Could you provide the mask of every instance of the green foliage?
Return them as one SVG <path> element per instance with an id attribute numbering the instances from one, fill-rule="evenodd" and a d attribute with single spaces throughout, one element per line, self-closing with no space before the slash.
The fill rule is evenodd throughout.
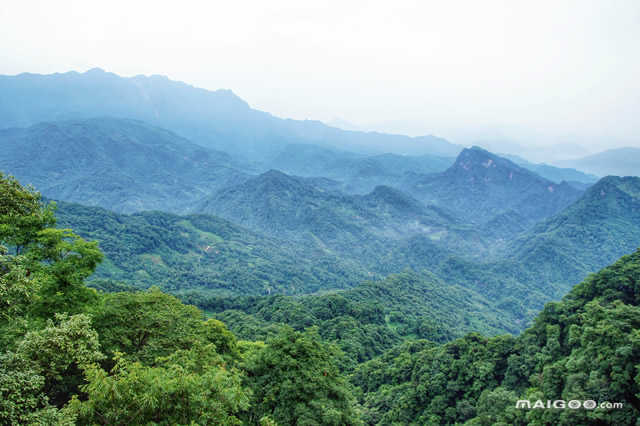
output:
<path id="1" fill-rule="evenodd" d="M 159 210 L 185 212 L 192 203 L 216 189 L 246 179 L 246 168 L 226 154 L 204 149 L 170 132 L 139 121 L 109 117 L 100 117 L 37 124 L 29 128 L 8 132 L 0 131 L 0 168 L 36 186 L 48 197 L 91 205 L 99 205 L 116 211 L 129 213 L 144 210 Z"/>
<path id="2" fill-rule="evenodd" d="M 250 421 L 255 421 L 268 415 L 281 424 L 329 425 L 360 424 L 357 412 L 353 406 L 350 386 L 347 380 L 340 374 L 337 361 L 339 355 L 336 347 L 321 341 L 316 330 L 312 329 L 302 332 L 294 331 L 291 327 L 283 326 L 277 335 L 267 340 L 267 345 L 261 349 L 250 353 L 244 365 L 247 375 L 247 383 L 254 392 L 251 407 L 247 414 Z"/>
<path id="3" fill-rule="evenodd" d="M 55 224 L 54 209 L 53 205 L 46 206 L 41 200 L 41 195 L 31 187 L 23 188 L 13 176 L 6 176 L 0 171 L 0 241 L 12 249 L 16 255 L 21 254 L 36 241 L 41 231 Z"/>
<path id="4" fill-rule="evenodd" d="M 351 381 L 360 388 L 365 421 L 372 423 L 465 424 L 474 425 L 507 424 L 556 424 L 561 425 L 634 424 L 640 412 L 640 393 L 638 367 L 640 360 L 640 302 L 637 288 L 640 277 L 640 249 L 588 278 L 578 285 L 560 302 L 549 303 L 536 319 L 534 325 L 518 337 L 500 336 L 488 339 L 472 333 L 461 339 L 439 346 L 422 346 L 418 343 L 407 343 L 357 367 Z M 518 399 L 543 400 L 589 400 L 624 403 L 623 409 L 565 410 L 513 410 Z"/>
<path id="5" fill-rule="evenodd" d="M 77 236 L 67 229 L 60 229 L 46 228 L 39 233 L 38 245 L 29 255 L 38 259 L 39 263 L 32 265 L 34 278 L 41 283 L 40 296 L 35 302 L 32 308 L 34 316 L 47 318 L 52 316 L 57 312 L 79 313 L 85 310 L 87 306 L 97 301 L 97 293 L 84 285 L 84 280 L 91 275 L 103 257 L 96 241 L 88 242 Z"/>
<path id="6" fill-rule="evenodd" d="M 340 366 L 341 370 L 351 370 L 357 363 L 370 359 L 401 341 L 400 337 L 385 325 L 382 306 L 374 302 L 354 303 L 341 295 L 331 294 L 322 296 L 309 296 L 298 300 L 287 296 L 278 296 L 258 298 L 216 299 L 209 300 L 209 309 L 223 311 L 213 315 L 223 321 L 241 338 L 254 340 L 258 339 L 265 340 L 277 334 L 280 326 L 286 324 L 298 331 L 314 326 L 318 327 L 320 336 L 325 340 L 336 343 L 342 351 Z"/>
<path id="7" fill-rule="evenodd" d="M 39 373 L 40 369 L 33 360 L 27 359 L 21 354 L 13 352 L 0 353 L 0 424 L 52 424 L 73 425 L 74 416 L 67 414 L 60 413 L 58 409 L 50 404 L 47 396 L 43 391 L 46 379 Z"/>
<path id="8" fill-rule="evenodd" d="M 24 264 L 25 260 L 23 256 L 11 256 L 7 255 L 6 248 L 0 245 L 0 324 L 5 323 L 18 315 L 22 314 L 32 298 L 35 290 L 33 283 L 29 278 L 30 273 Z"/>
<path id="9" fill-rule="evenodd" d="M 37 373 L 45 378 L 44 388 L 50 402 L 60 407 L 69 400 L 69 395 L 77 392 L 77 388 L 82 381 L 81 368 L 103 359 L 104 355 L 99 351 L 98 334 L 91 328 L 90 319 L 87 315 L 75 315 L 70 317 L 66 314 L 56 314 L 55 323 L 49 319 L 46 328 L 39 330 L 29 331 L 17 345 L 17 353 L 25 359 L 33 361 Z"/>
<path id="10" fill-rule="evenodd" d="M 65 314 L 56 315 L 56 323 L 50 320 L 44 329 L 30 331 L 18 342 L 16 350 L 6 352 L 0 356 L 0 421 L 13 424 L 22 423 L 53 423 L 70 424 L 74 416 L 59 411 L 58 408 L 63 406 L 77 390 L 82 381 L 81 368 L 105 358 L 99 350 L 97 333 L 90 327 L 90 318 L 85 315 L 69 316 Z"/>
<path id="11" fill-rule="evenodd" d="M 152 367 L 129 361 L 117 354 L 115 360 L 115 366 L 109 374 L 95 365 L 89 366 L 85 371 L 87 382 L 82 388 L 87 400 L 74 398 L 69 405 L 68 412 L 78 416 L 78 424 L 138 424 L 187 425 L 191 424 L 222 425 L 241 424 L 235 414 L 248 407 L 250 393 L 242 388 L 240 375 L 237 370 L 228 368 L 216 351 L 214 345 L 198 345 L 189 350 L 178 350 L 166 358 L 162 358 Z"/>
<path id="12" fill-rule="evenodd" d="M 559 299 L 569 290 L 571 285 L 580 281 L 588 275 L 612 263 L 625 254 L 635 251 L 640 240 L 640 210 L 637 205 L 640 194 L 640 178 L 608 176 L 602 179 L 590 188 L 581 199 L 559 214 L 536 225 L 531 232 L 520 237 L 508 248 L 521 262 L 523 267 L 532 272 L 531 282 L 555 291 L 554 296 Z"/>
<path id="13" fill-rule="evenodd" d="M 301 294 L 336 288 L 347 288 L 367 276 L 366 271 L 352 261 L 340 259 L 334 255 L 296 243 L 283 241 L 253 233 L 214 216 L 197 215 L 181 216 L 159 212 L 148 212 L 127 216 L 106 210 L 59 202 L 57 214 L 61 225 L 72 228 L 85 238 L 98 239 L 107 259 L 97 270 L 94 277 L 124 282 L 137 288 L 147 288 L 153 285 L 161 286 L 163 290 L 178 293 L 194 290 L 202 294 L 263 295 L 278 292 L 290 294 Z"/>
<path id="14" fill-rule="evenodd" d="M 184 305 L 174 297 L 163 293 L 158 288 L 152 288 L 144 292 L 128 292 L 105 294 L 101 297 L 100 305 L 92 312 L 94 328 L 98 331 L 103 349 L 110 357 L 119 352 L 129 356 L 145 365 L 153 365 L 157 357 L 166 357 L 177 350 L 190 348 L 199 338 L 204 326 L 202 313 L 194 306 Z"/>

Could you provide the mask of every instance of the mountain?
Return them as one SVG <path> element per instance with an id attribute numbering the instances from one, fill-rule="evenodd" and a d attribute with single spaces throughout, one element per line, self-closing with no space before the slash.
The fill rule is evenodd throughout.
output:
<path id="1" fill-rule="evenodd" d="M 623 148 L 618 148 L 586 156 L 576 160 L 565 161 L 559 164 L 576 168 L 601 177 L 609 175 L 622 176 L 640 176 L 640 148 L 632 147 L 625 147 Z"/>
<path id="2" fill-rule="evenodd" d="M 508 313 L 502 311 L 493 304 L 470 290 L 443 282 L 431 274 L 404 271 L 378 281 L 363 281 L 353 288 L 330 294 L 307 295 L 302 297 L 274 296 L 224 298 L 216 296 L 201 299 L 188 293 L 184 299 L 197 304 L 224 322 L 243 339 L 265 339 L 274 323 L 288 324 L 299 330 L 312 326 L 319 326 L 322 337 L 336 341 L 346 353 L 354 353 L 358 363 L 370 358 L 371 348 L 358 348 L 354 351 L 353 342 L 349 337 L 352 333 L 363 334 L 370 331 L 369 327 L 354 322 L 353 318 L 365 323 L 378 325 L 375 331 L 378 335 L 371 346 L 381 346 L 384 328 L 397 338 L 390 341 L 396 346 L 404 338 L 425 338 L 445 342 L 463 336 L 468 332 L 480 330 L 487 335 L 501 334 L 505 332 L 518 332 L 519 328 Z M 337 324 L 347 327 L 336 328 Z"/>
<path id="3" fill-rule="evenodd" d="M 580 189 L 584 189 L 597 181 L 598 177 L 592 174 L 588 174 L 572 168 L 562 168 L 553 166 L 546 164 L 535 164 L 515 155 L 501 154 L 501 156 L 510 160 L 522 167 L 535 172 L 541 176 L 556 183 L 561 183 L 562 181 L 566 181 L 574 186 L 576 186 Z"/>
<path id="4" fill-rule="evenodd" d="M 271 170 L 236 186 L 219 190 L 196 207 L 197 212 L 215 214 L 253 230 L 288 239 L 316 244 L 325 249 L 371 257 L 367 252 L 380 250 L 391 240 L 398 240 L 414 234 L 421 234 L 435 238 L 448 226 L 458 222 L 453 217 L 445 215 L 438 209 L 426 207 L 402 192 L 389 187 L 379 187 L 365 196 L 347 195 L 327 185 L 328 179 L 295 177 L 275 170 Z"/>
<path id="5" fill-rule="evenodd" d="M 640 325 L 640 306 L 638 273 L 640 269 L 640 251 L 635 251 L 578 284 L 560 301 L 547 304 L 537 317 L 534 324 L 518 336 L 504 335 L 487 338 L 475 332 L 440 346 L 424 340 L 408 341 L 367 362 L 359 364 L 351 376 L 352 383 L 359 387 L 359 401 L 362 405 L 363 421 L 367 424 L 510 425 L 550 424 L 557 425 L 635 425 L 640 413 L 639 385 L 636 366 L 640 363 L 640 347 L 638 340 Z M 552 403 L 558 409 L 543 409 Z"/>
<path id="6" fill-rule="evenodd" d="M 640 178 L 607 176 L 595 184 L 575 203 L 556 215 L 538 224 L 527 234 L 523 235 L 514 241 L 509 250 L 528 269 L 537 277 L 561 284 L 560 289 L 566 291 L 566 284 L 576 281 L 612 262 L 623 254 L 635 250 L 640 244 Z"/>
<path id="7" fill-rule="evenodd" d="M 251 232 L 218 217 L 207 215 L 179 216 L 158 211 L 137 213 L 132 215 L 118 214 L 105 209 L 71 203 L 57 202 L 58 227 L 71 228 L 85 239 L 97 240 L 106 258 L 96 271 L 94 278 L 119 281 L 141 289 L 156 285 L 169 292 L 197 291 L 201 294 L 244 295 L 264 295 L 276 292 L 287 294 L 303 294 L 352 287 L 362 280 L 375 275 L 364 270 L 361 266 L 322 251 Z"/>
<path id="8" fill-rule="evenodd" d="M 412 184 L 407 190 L 410 194 L 426 204 L 438 205 L 458 215 L 461 219 L 479 224 L 485 223 L 500 215 L 506 214 L 523 218 L 525 227 L 534 222 L 553 215 L 577 200 L 582 193 L 565 182 L 557 184 L 521 167 L 510 161 L 477 147 L 462 150 L 452 167 L 441 173 L 425 177 Z"/>
<path id="9" fill-rule="evenodd" d="M 138 121 L 103 117 L 105 118 L 78 119 L 51 123 L 42 123 L 23 129 L 12 128 L 0 131 L 0 169 L 6 174 L 13 174 L 24 184 L 33 184 L 47 197 L 105 207 L 120 212 L 132 212 L 157 209 L 166 211 L 183 212 L 192 203 L 215 190 L 247 179 L 250 171 L 226 154 L 205 149 L 171 132 Z"/>
<path id="10" fill-rule="evenodd" d="M 265 168 L 280 170 L 288 174 L 306 177 L 319 176 L 327 177 L 344 183 L 354 190 L 361 194 L 371 192 L 376 186 L 385 185 L 399 188 L 407 178 L 407 174 L 429 174 L 443 171 L 456 161 L 454 157 L 443 157 L 432 155 L 411 156 L 388 153 L 376 155 L 361 155 L 333 150 L 323 147 L 312 145 L 291 144 L 287 146 L 271 158 L 267 159 L 263 162 Z"/>
<path id="11" fill-rule="evenodd" d="M 72 72 L 51 75 L 23 74 L 12 76 L 0 76 L 0 128 L 28 127 L 43 121 L 56 121 L 107 115 L 116 117 L 137 119 L 170 130 L 206 147 L 242 155 L 257 160 L 292 143 L 300 143 L 334 147 L 343 150 L 372 153 L 394 152 L 400 154 L 430 154 L 454 157 L 462 148 L 436 136 L 411 137 L 341 130 L 317 121 L 301 121 L 276 118 L 267 113 L 251 109 L 247 103 L 228 90 L 208 91 L 160 76 L 139 76 L 124 78 L 95 68 L 83 73 Z"/>

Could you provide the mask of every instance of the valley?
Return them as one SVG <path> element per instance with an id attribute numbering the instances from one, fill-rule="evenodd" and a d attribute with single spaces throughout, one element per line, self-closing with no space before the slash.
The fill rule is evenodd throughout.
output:
<path id="1" fill-rule="evenodd" d="M 513 155 L 492 153 L 478 146 L 464 147 L 435 136 L 414 137 L 340 130 L 320 122 L 283 119 L 253 109 L 231 91 L 209 91 L 157 76 L 124 78 L 96 69 L 80 74 L 0 76 L 0 177 L 3 183 L 0 201 L 1 282 L 11 303 L 0 305 L 0 344 L 9 357 L 30 359 L 31 372 L 50 386 L 33 397 L 43 416 L 71 413 L 86 422 L 95 421 L 88 401 L 100 400 L 98 380 L 116 380 L 118 369 L 168 375 L 183 356 L 214 360 L 188 374 L 220 374 L 244 401 L 224 410 L 250 424 L 272 415 L 282 424 L 294 424 L 291 415 L 276 411 L 273 395 L 258 400 L 274 383 L 274 359 L 290 359 L 276 350 L 304 353 L 325 369 L 320 380 L 341 397 L 327 396 L 322 404 L 338 404 L 335 424 L 520 424 L 556 421 L 556 414 L 516 413 L 507 404 L 519 397 L 587 397 L 583 390 L 605 392 L 604 380 L 617 384 L 606 394 L 629 403 L 616 417 L 626 421 L 638 413 L 638 380 L 632 378 L 638 361 L 637 316 L 638 247 L 640 243 L 640 176 L 602 176 L 593 159 L 565 163 L 567 168 L 532 163 Z M 64 333 L 64 327 L 82 329 L 89 365 L 77 360 L 54 367 L 72 377 L 68 383 L 39 366 L 29 339 L 48 339 L 46 333 Z M 616 323 L 622 331 L 613 335 L 612 365 L 600 362 L 606 343 L 604 328 Z M 0 372 L 18 372 L 6 355 L 0 355 Z M 632 170 L 635 152 L 630 150 L 624 170 Z M 33 290 L 15 290 L 11 285 L 34 283 Z M 571 421 L 598 420 L 580 413 Z M 130 319 L 130 323 L 110 322 L 117 316 Z"/>

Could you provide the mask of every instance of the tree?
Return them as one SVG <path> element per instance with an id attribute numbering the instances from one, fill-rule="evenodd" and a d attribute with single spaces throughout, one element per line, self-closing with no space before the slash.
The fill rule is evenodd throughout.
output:
<path id="1" fill-rule="evenodd" d="M 267 340 L 266 346 L 249 354 L 244 367 L 247 372 L 247 383 L 254 392 L 251 408 L 247 414 L 250 421 L 255 421 L 265 416 L 271 416 L 278 424 L 298 424 L 331 425 L 360 424 L 351 396 L 352 388 L 339 371 L 337 361 L 340 355 L 335 345 L 322 342 L 314 328 L 301 332 L 294 331 L 290 326 L 283 326 L 277 335 Z"/>
<path id="2" fill-rule="evenodd" d="M 51 227 L 55 224 L 54 212 L 55 208 L 54 204 L 45 205 L 41 200 L 41 194 L 37 192 L 31 187 L 22 187 L 13 176 L 7 176 L 0 172 L 0 241 L 12 249 L 12 254 L 20 255 L 36 241 L 40 232 L 44 229 Z"/>
<path id="3" fill-rule="evenodd" d="M 43 329 L 28 332 L 19 342 L 15 351 L 6 352 L 0 356 L 0 423 L 19 424 L 32 422 L 46 424 L 68 421 L 74 417 L 59 412 L 57 408 L 66 403 L 82 381 L 81 367 L 99 361 L 104 357 L 99 351 L 97 334 L 90 326 L 90 318 L 85 315 L 77 315 L 70 317 L 65 314 L 60 314 Z"/>
<path id="4" fill-rule="evenodd" d="M 205 345 L 198 344 L 189 350 L 179 350 L 166 358 L 162 358 L 152 367 L 128 360 L 120 354 L 116 354 L 115 365 L 110 374 L 96 365 L 89 366 L 85 371 L 87 382 L 82 388 L 88 398 L 83 401 L 74 397 L 66 412 L 76 416 L 80 424 L 140 424 L 185 425 L 195 424 L 210 425 L 231 425 L 240 423 L 235 413 L 247 408 L 250 393 L 242 388 L 240 374 L 237 370 L 228 368 L 221 357 L 217 354 L 213 344 Z"/>
<path id="5" fill-rule="evenodd" d="M 7 297 L 0 305 L 0 324 L 9 314 L 25 313 L 27 304 L 30 315 L 33 319 L 52 318 L 56 312 L 80 313 L 88 303 L 96 299 L 96 293 L 84 286 L 83 281 L 92 274 L 103 256 L 95 242 L 87 242 L 67 229 L 55 229 L 55 204 L 42 202 L 40 193 L 36 192 L 30 187 L 22 187 L 15 178 L 0 173 L 0 294 Z"/>
<path id="6" fill-rule="evenodd" d="M 146 365 L 153 365 L 157 357 L 165 357 L 178 350 L 191 348 L 195 342 L 204 340 L 205 326 L 202 312 L 196 307 L 182 304 L 178 299 L 162 292 L 155 286 L 144 292 L 128 292 L 104 294 L 99 305 L 92 311 L 94 325 L 100 336 L 101 345 L 106 354 L 113 357 L 116 352 L 120 352 L 132 359 Z M 208 324 L 207 329 L 214 335 L 214 324 Z"/>

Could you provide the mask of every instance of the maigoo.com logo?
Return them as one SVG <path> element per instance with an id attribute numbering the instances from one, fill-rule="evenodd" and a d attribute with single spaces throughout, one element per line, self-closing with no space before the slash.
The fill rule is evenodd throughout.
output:
<path id="1" fill-rule="evenodd" d="M 593 400 L 587 400 L 583 401 L 577 400 L 571 400 L 567 402 L 564 400 L 553 400 L 555 401 L 547 400 L 547 401 L 537 400 L 533 403 L 529 400 L 518 400 L 516 403 L 516 409 L 525 409 L 529 410 L 534 409 L 569 409 L 576 410 L 581 409 L 592 410 L 597 408 L 604 409 L 621 409 L 625 405 L 622 403 L 616 403 L 606 402 L 598 403 Z"/>

